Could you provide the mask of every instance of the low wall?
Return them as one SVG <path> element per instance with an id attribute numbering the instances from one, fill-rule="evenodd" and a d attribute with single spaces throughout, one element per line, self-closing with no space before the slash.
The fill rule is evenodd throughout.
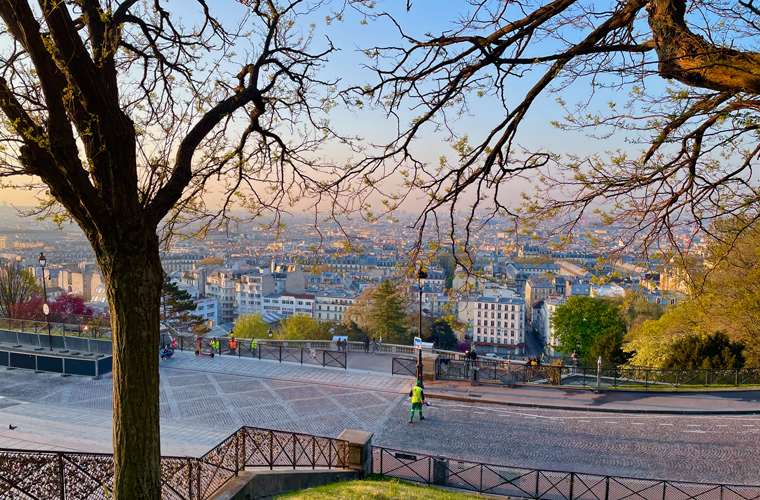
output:
<path id="1" fill-rule="evenodd" d="M 0 366 L 4 366 L 8 369 L 16 368 L 33 370 L 40 372 L 58 373 L 64 375 L 74 375 L 89 376 L 97 379 L 112 371 L 112 356 L 98 355 L 90 353 L 84 355 L 63 353 L 57 351 L 33 350 L 18 348 L 0 348 Z"/>
<path id="2" fill-rule="evenodd" d="M 112 342 L 109 340 L 70 336 L 52 335 L 50 336 L 46 333 L 39 333 L 23 332 L 8 330 L 0 330 L 0 343 L 17 344 L 40 347 L 49 347 L 52 341 L 52 349 L 67 349 L 73 351 L 91 352 L 97 354 L 112 355 Z"/>
<path id="3" fill-rule="evenodd" d="M 277 495 L 332 483 L 360 479 L 362 473 L 357 470 L 294 470 L 268 471 L 244 471 L 227 482 L 221 489 L 211 496 L 211 500 L 261 500 L 273 498 Z"/>

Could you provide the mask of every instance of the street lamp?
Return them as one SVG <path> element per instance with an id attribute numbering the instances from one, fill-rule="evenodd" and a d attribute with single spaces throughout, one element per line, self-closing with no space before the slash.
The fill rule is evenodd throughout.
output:
<path id="1" fill-rule="evenodd" d="M 273 332 L 271 328 L 271 325 L 268 330 L 268 336 L 270 340 L 273 338 Z"/>
<path id="2" fill-rule="evenodd" d="M 42 270 L 43 292 L 43 297 L 44 301 L 43 308 L 43 312 L 47 326 L 48 333 L 49 339 L 50 351 L 53 351 L 52 344 L 52 340 L 50 324 L 48 317 L 49 313 L 49 306 L 47 302 L 46 288 L 45 275 L 45 269 L 47 262 L 43 252 L 41 252 L 38 261 Z"/>
<path id="3" fill-rule="evenodd" d="M 420 340 L 422 337 L 422 298 L 424 282 L 427 277 L 427 273 L 423 270 L 422 263 L 417 272 L 416 277 L 418 281 L 419 297 L 419 332 Z M 422 349 L 420 345 L 418 352 L 416 371 L 417 380 L 422 383 L 423 375 Z"/>

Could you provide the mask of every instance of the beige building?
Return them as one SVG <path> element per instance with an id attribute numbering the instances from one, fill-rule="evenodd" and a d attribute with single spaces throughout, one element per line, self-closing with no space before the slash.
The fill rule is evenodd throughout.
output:
<path id="1" fill-rule="evenodd" d="M 66 292 L 81 296 L 85 301 L 89 301 L 98 286 L 103 285 L 103 280 L 100 273 L 81 272 L 77 271 L 61 270 L 58 276 L 58 286 Z"/>

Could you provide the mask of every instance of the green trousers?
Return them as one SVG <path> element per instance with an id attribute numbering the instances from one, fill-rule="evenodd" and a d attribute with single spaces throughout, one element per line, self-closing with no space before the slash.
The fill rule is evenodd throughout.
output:
<path id="1" fill-rule="evenodd" d="M 419 417 L 421 418 L 423 417 L 422 413 L 422 409 L 423 403 L 421 402 L 415 402 L 417 403 L 412 403 L 410 416 L 410 420 L 414 419 L 413 418 L 415 409 L 417 409 L 419 413 Z"/>

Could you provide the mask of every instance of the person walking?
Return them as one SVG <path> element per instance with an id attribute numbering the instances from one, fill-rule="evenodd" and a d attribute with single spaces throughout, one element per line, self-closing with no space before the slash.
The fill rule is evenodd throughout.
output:
<path id="1" fill-rule="evenodd" d="M 373 337 L 372 340 L 372 353 L 373 355 L 377 354 L 379 350 L 377 341 L 375 337 Z"/>
<path id="2" fill-rule="evenodd" d="M 410 416 L 409 423 L 412 424 L 415 409 L 417 409 L 419 414 L 419 419 L 424 421 L 424 417 L 422 413 L 422 408 L 425 403 L 425 398 L 422 386 L 422 382 L 418 380 L 415 385 L 411 390 L 409 395 L 412 399 L 411 411 Z"/>
<path id="3" fill-rule="evenodd" d="M 365 353 L 369 353 L 369 350 L 370 340 L 368 336 L 366 336 L 364 342 L 364 351 Z"/>
<path id="4" fill-rule="evenodd" d="M 258 344 L 257 339 L 253 338 L 251 342 L 251 351 L 253 356 L 256 357 L 257 357 L 257 352 Z"/>

